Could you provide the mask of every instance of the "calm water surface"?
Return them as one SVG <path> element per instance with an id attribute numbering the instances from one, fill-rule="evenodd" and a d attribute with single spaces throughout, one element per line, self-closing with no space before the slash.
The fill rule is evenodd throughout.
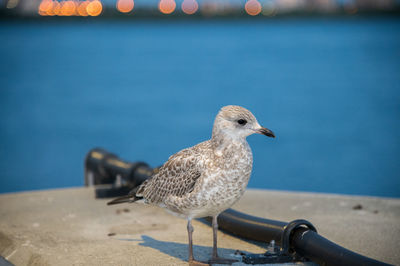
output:
<path id="1" fill-rule="evenodd" d="M 254 152 L 254 169 L 249 187 L 259 188 L 400 197 L 400 20 L 393 18 L 351 18 L 347 19 L 299 19 L 256 21 L 247 20 L 241 21 L 186 22 L 164 21 L 43 23 L 31 22 L 1 22 L 0 33 L 0 106 L 1 129 L 0 134 L 0 192 L 76 186 L 83 185 L 83 162 L 86 152 L 93 147 L 103 147 L 128 160 L 143 160 L 154 166 L 161 164 L 174 152 L 209 138 L 214 117 L 221 106 L 237 103 L 248 108 L 258 117 L 259 123 L 275 131 L 277 138 L 273 139 L 258 135 L 247 138 Z"/>

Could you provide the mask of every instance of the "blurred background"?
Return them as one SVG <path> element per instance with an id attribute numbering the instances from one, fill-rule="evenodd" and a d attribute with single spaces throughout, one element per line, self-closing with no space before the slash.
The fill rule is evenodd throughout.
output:
<path id="1" fill-rule="evenodd" d="M 400 0 L 214 0 L 117 0 L 65 0 L 0 0 L 0 170 L 0 193 L 83 185 L 83 163 L 86 152 L 95 147 L 102 147 L 129 161 L 143 160 L 153 166 L 161 165 L 171 154 L 210 138 L 214 116 L 223 105 L 234 104 L 244 106 L 254 113 L 262 125 L 274 131 L 278 138 L 272 139 L 257 135 L 248 138 L 254 154 L 254 168 L 249 187 L 256 188 L 394 197 L 400 197 L 400 28 L 399 10 Z"/>

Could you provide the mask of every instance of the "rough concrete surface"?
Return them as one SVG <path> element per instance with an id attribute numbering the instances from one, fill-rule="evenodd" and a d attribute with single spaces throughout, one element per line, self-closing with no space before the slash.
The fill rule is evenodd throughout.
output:
<path id="1" fill-rule="evenodd" d="M 0 195 L 0 255 L 16 265 L 187 265 L 187 242 L 186 221 L 168 214 L 161 209 L 140 204 L 127 204 L 111 206 L 106 205 L 106 200 L 95 200 L 93 189 L 89 188 L 66 189 L 7 194 Z M 248 190 L 243 197 L 233 208 L 252 215 L 283 221 L 289 221 L 301 218 L 309 220 L 317 227 L 319 233 L 334 242 L 361 254 L 389 263 L 400 265 L 399 241 L 400 237 L 400 199 L 346 196 L 326 194 L 283 192 L 264 190 Z M 194 252 L 197 259 L 206 260 L 211 255 L 212 231 L 208 225 L 199 221 L 194 221 Z M 219 253 L 228 258 L 236 249 L 254 253 L 261 253 L 265 251 L 262 246 L 219 232 Z"/>

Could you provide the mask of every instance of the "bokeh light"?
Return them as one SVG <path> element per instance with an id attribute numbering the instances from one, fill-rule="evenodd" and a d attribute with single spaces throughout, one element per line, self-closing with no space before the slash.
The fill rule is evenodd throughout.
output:
<path id="1" fill-rule="evenodd" d="M 61 15 L 66 16 L 71 16 L 76 14 L 76 7 L 75 3 L 71 0 L 66 1 L 62 2 L 61 8 L 60 13 L 61 11 Z"/>
<path id="2" fill-rule="evenodd" d="M 194 14 L 198 9 L 198 4 L 196 0 L 184 0 L 182 3 L 181 8 L 183 12 L 189 15 Z"/>
<path id="3" fill-rule="evenodd" d="M 46 11 L 46 15 L 49 16 L 55 16 L 59 14 L 61 9 L 61 4 L 57 1 L 51 1 L 50 8 Z"/>
<path id="4" fill-rule="evenodd" d="M 61 8 L 61 4 L 57 1 L 53 1 L 53 4 L 52 9 L 47 13 L 50 14 L 51 12 L 51 15 L 60 15 Z"/>
<path id="5" fill-rule="evenodd" d="M 90 2 L 86 1 L 84 1 L 80 3 L 77 9 L 78 15 L 81 16 L 87 16 L 89 15 L 86 9 L 87 9 L 87 7 Z"/>
<path id="6" fill-rule="evenodd" d="M 38 9 L 38 13 L 42 16 L 46 16 L 50 14 L 47 13 L 53 8 L 53 1 L 51 0 L 43 0 L 40 4 Z"/>
<path id="7" fill-rule="evenodd" d="M 102 3 L 98 0 L 87 0 L 83 1 L 73 0 L 69 0 L 58 2 L 60 1 L 46 0 L 42 0 L 38 8 L 38 13 L 42 16 L 96 16 L 100 15 L 103 9 Z"/>
<path id="8" fill-rule="evenodd" d="M 118 0 L 116 6 L 117 10 L 123 13 L 127 13 L 132 11 L 134 7 L 134 1 L 132 0 Z"/>
<path id="9" fill-rule="evenodd" d="M 94 0 L 87 5 L 86 10 L 88 14 L 88 15 L 93 16 L 97 16 L 101 14 L 102 10 L 102 5 L 100 1 L 96 0 Z"/>
<path id="10" fill-rule="evenodd" d="M 6 8 L 11 9 L 15 8 L 19 4 L 19 0 L 8 0 L 6 7 Z"/>
<path id="11" fill-rule="evenodd" d="M 399 5 L 393 4 L 400 1 L 400 0 L 374 1 L 363 4 L 353 0 L 320 0 L 316 1 L 296 0 L 247 0 L 243 1 L 235 0 L 200 0 L 181 0 L 177 2 L 174 0 L 157 0 L 154 4 L 158 4 L 159 11 L 164 14 L 172 14 L 176 9 L 179 3 L 181 10 L 175 14 L 179 16 L 183 13 L 189 15 L 197 13 L 201 16 L 209 17 L 212 16 L 247 15 L 256 16 L 261 14 L 264 16 L 273 16 L 292 13 L 296 15 L 297 12 L 315 13 L 319 13 L 324 14 L 328 12 L 352 15 L 357 13 L 370 12 L 367 10 L 375 10 L 382 12 L 397 10 Z M 97 16 L 103 13 L 103 9 L 108 10 L 114 2 L 117 10 L 122 13 L 131 13 L 135 8 L 135 0 L 107 0 L 103 6 L 102 0 L 39 0 L 38 5 L 34 2 L 29 9 L 30 13 L 32 10 L 42 16 Z M 151 2 L 144 7 L 140 7 L 135 13 L 153 16 L 154 7 Z M 18 3 L 30 0 L 5 0 L 3 7 L 10 9 L 17 7 Z M 110 12 L 108 15 L 113 16 L 117 13 Z M 244 8 L 246 12 L 243 12 L 243 2 L 245 2 Z"/>
<path id="12" fill-rule="evenodd" d="M 267 16 L 274 16 L 276 14 L 277 10 L 274 2 L 272 1 L 267 1 L 263 3 L 262 8 L 262 15 Z"/>
<path id="13" fill-rule="evenodd" d="M 175 9 L 176 8 L 176 4 L 174 0 L 160 0 L 158 7 L 159 7 L 160 12 L 165 13 L 163 14 L 168 14 L 172 13 Z"/>
<path id="14" fill-rule="evenodd" d="M 245 9 L 248 14 L 252 16 L 256 16 L 257 15 L 262 11 L 261 4 L 256 0 L 248 0 L 245 5 Z"/>

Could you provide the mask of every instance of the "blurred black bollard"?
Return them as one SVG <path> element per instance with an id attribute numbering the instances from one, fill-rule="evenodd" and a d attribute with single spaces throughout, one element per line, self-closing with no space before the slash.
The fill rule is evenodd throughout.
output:
<path id="1" fill-rule="evenodd" d="M 153 169 L 147 164 L 143 162 L 131 162 L 123 161 L 114 154 L 100 148 L 94 148 L 88 152 L 85 158 L 84 169 L 85 186 L 97 186 L 96 191 L 96 198 L 104 198 L 122 196 L 128 194 L 130 190 L 144 182 L 148 178 L 152 176 L 157 170 L 157 168 Z"/>

